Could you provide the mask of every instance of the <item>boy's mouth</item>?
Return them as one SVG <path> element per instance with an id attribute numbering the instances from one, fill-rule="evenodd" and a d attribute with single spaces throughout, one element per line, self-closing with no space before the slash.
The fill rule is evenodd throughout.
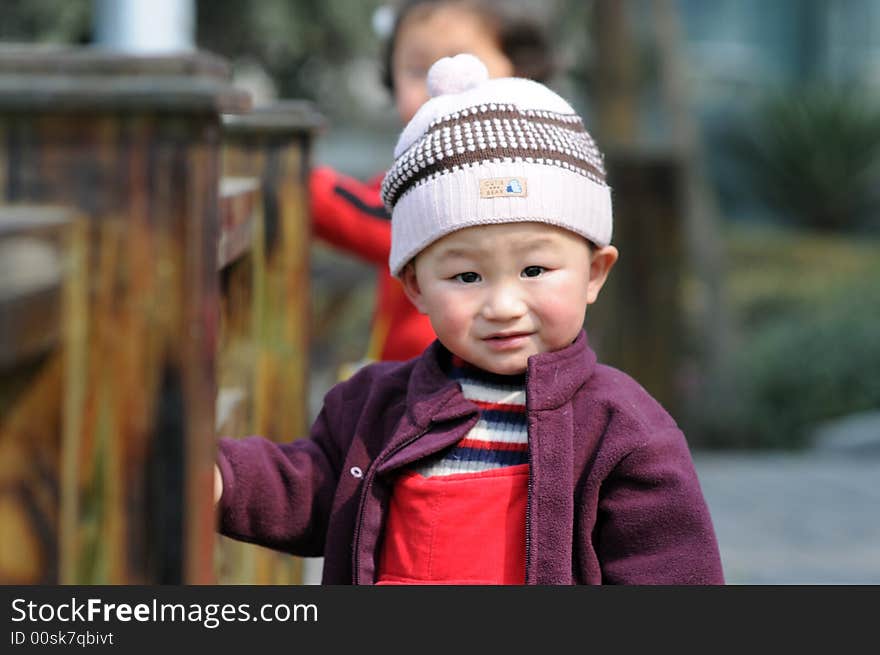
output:
<path id="1" fill-rule="evenodd" d="M 489 335 L 483 339 L 491 348 L 501 350 L 518 348 L 525 343 L 532 333 L 531 332 L 518 331 L 514 332 L 501 332 Z"/>

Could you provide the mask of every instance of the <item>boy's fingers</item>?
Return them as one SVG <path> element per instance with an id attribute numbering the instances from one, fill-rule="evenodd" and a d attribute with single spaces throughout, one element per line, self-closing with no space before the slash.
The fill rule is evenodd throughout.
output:
<path id="1" fill-rule="evenodd" d="M 223 486 L 222 477 L 220 473 L 219 469 L 215 463 L 214 468 L 214 503 L 216 504 L 220 499 L 222 495 Z"/>

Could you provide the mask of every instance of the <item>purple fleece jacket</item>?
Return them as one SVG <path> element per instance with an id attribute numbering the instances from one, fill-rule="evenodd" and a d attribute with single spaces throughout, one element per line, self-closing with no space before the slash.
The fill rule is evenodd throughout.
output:
<path id="1" fill-rule="evenodd" d="M 526 381 L 530 468 L 526 539 L 526 583 L 532 584 L 720 584 L 724 582 L 716 538 L 685 439 L 675 422 L 645 390 L 623 372 L 598 364 L 583 331 L 569 348 L 529 358 Z M 280 445 L 259 437 L 220 440 L 218 462 L 225 486 L 220 503 L 220 531 L 227 536 L 304 556 L 324 556 L 323 584 L 374 584 L 383 525 L 395 471 L 459 441 L 477 421 L 478 409 L 443 371 L 449 352 L 437 341 L 419 357 L 406 362 L 386 362 L 370 365 L 329 391 L 309 437 Z"/>

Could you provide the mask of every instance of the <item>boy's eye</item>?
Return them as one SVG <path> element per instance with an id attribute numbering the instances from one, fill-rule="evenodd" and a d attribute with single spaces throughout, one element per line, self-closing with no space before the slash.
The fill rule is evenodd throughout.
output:
<path id="1" fill-rule="evenodd" d="M 543 267 L 539 266 L 529 266 L 524 268 L 522 272 L 522 277 L 535 277 L 539 276 L 547 270 Z"/>
<path id="2" fill-rule="evenodd" d="M 468 284 L 477 282 L 481 279 L 480 275 L 474 272 L 466 272 L 458 274 L 453 277 L 458 281 Z"/>

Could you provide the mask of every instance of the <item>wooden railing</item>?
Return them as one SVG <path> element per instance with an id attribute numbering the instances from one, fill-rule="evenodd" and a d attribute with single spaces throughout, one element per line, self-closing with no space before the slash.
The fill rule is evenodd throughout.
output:
<path id="1" fill-rule="evenodd" d="M 268 139 L 225 127 L 224 116 L 249 110 L 249 97 L 231 86 L 226 62 L 206 54 L 158 58 L 117 57 L 88 50 L 0 52 L 0 248 L 34 273 L 31 280 L 0 281 L 0 582 L 110 584 L 296 581 L 295 564 L 265 566 L 256 555 L 219 559 L 212 501 L 212 475 L 217 424 L 230 437 L 258 431 L 278 439 L 301 435 L 305 427 L 308 284 L 306 197 L 303 183 L 314 122 L 290 120 Z M 250 169 L 231 165 L 247 140 Z"/>
<path id="2" fill-rule="evenodd" d="M 221 270 L 224 308 L 221 323 L 221 355 L 219 361 L 218 434 L 226 436 L 262 435 L 280 442 L 305 435 L 308 425 L 307 389 L 309 334 L 309 227 L 306 189 L 312 133 L 322 121 L 307 104 L 287 101 L 245 114 L 224 116 L 224 143 L 222 161 L 221 223 L 229 237 L 220 244 L 245 254 Z M 248 544 L 221 538 L 217 556 L 219 581 L 226 583 L 275 584 L 302 581 L 302 561 Z M 235 246 L 249 234 L 251 246 L 246 252 Z"/>

